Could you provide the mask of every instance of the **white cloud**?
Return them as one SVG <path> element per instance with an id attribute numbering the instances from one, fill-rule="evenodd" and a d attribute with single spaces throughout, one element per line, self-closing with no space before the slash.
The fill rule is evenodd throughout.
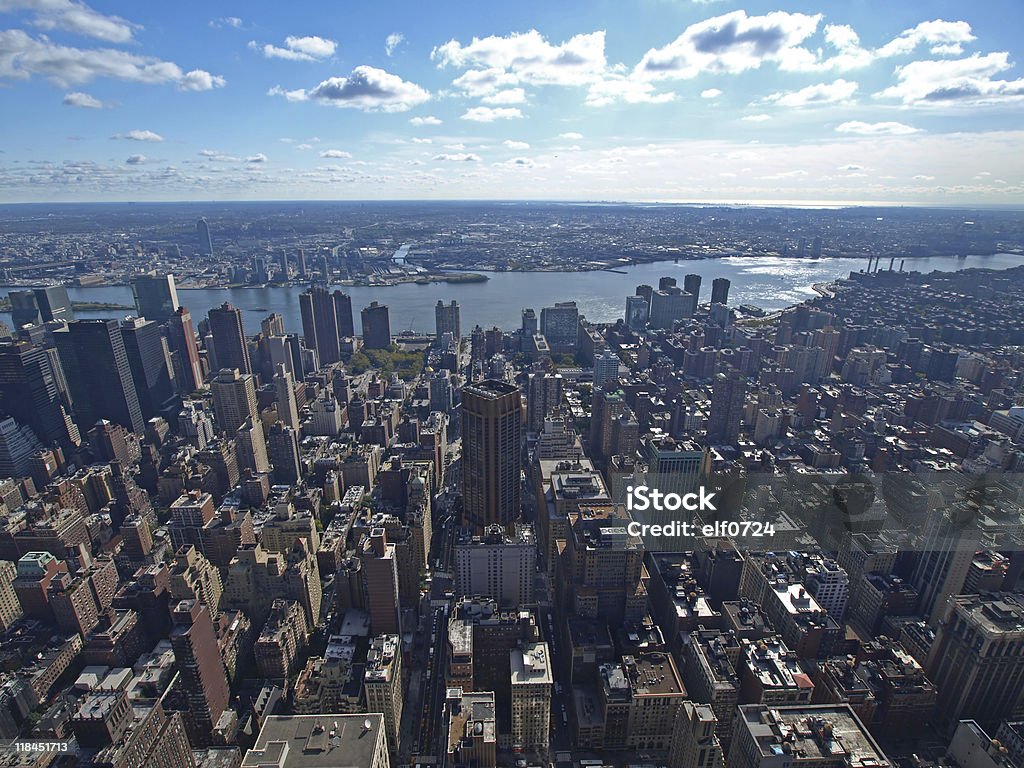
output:
<path id="1" fill-rule="evenodd" d="M 280 47 L 269 44 L 260 45 L 255 41 L 250 41 L 249 45 L 251 49 L 259 51 L 267 58 L 274 58 L 295 61 L 319 61 L 332 57 L 336 51 L 337 45 L 335 41 L 316 36 L 287 36 L 284 47 Z"/>
<path id="2" fill-rule="evenodd" d="M 702 90 L 700 94 L 701 98 L 708 99 L 715 99 L 724 94 L 720 89 L 714 88 Z"/>
<path id="3" fill-rule="evenodd" d="M 747 122 L 763 122 L 768 121 L 772 119 L 771 115 L 766 114 L 758 114 L 748 115 L 741 118 L 742 121 Z"/>
<path id="4" fill-rule="evenodd" d="M 758 68 L 765 62 L 774 62 L 782 69 L 796 70 L 816 59 L 815 55 L 801 45 L 817 31 L 821 14 L 811 15 L 778 11 L 759 16 L 748 16 L 745 11 L 739 10 L 689 25 L 677 39 L 662 48 L 650 49 L 633 70 L 637 76 L 650 80 L 671 79 L 691 79 L 704 72 L 735 74 Z"/>
<path id="5" fill-rule="evenodd" d="M 501 73 L 515 78 L 514 82 L 503 82 L 498 85 L 507 85 L 519 82 L 534 85 L 585 85 L 600 79 L 607 68 L 604 31 L 576 35 L 561 44 L 551 44 L 536 29 L 523 33 L 515 33 L 505 36 L 474 37 L 470 43 L 463 45 L 454 39 L 433 49 L 431 57 L 441 67 L 467 68 L 477 72 Z M 456 81 L 459 87 L 466 86 Z"/>
<path id="6" fill-rule="evenodd" d="M 136 129 L 123 134 L 118 134 L 112 137 L 114 139 L 119 139 L 146 142 L 161 142 L 165 140 L 161 135 L 149 130 L 142 130 Z"/>
<path id="7" fill-rule="evenodd" d="M 592 107 L 602 107 L 618 102 L 633 104 L 645 103 L 654 104 L 663 103 L 674 100 L 675 94 L 670 92 L 658 93 L 650 82 L 631 76 L 610 75 L 608 78 L 594 83 L 589 87 L 585 103 Z"/>
<path id="8" fill-rule="evenodd" d="M 35 38 L 18 29 L 0 30 L 0 79 L 6 78 L 26 80 L 35 75 L 43 76 L 62 87 L 83 84 L 98 78 L 106 78 L 148 84 L 177 84 L 185 90 L 200 90 L 222 86 L 225 79 L 200 70 L 194 70 L 186 74 L 176 63 L 113 49 L 83 49 L 54 44 L 46 37 Z"/>
<path id="9" fill-rule="evenodd" d="M 385 51 L 387 56 L 391 58 L 396 48 L 406 39 L 402 33 L 393 33 L 388 35 L 385 41 Z"/>
<path id="10" fill-rule="evenodd" d="M 86 93 L 80 92 L 70 92 L 65 94 L 62 101 L 63 105 L 92 109 L 101 109 L 105 106 L 103 102 Z"/>
<path id="11" fill-rule="evenodd" d="M 421 126 L 434 126 L 441 125 L 443 121 L 436 117 L 432 116 L 418 116 L 410 119 L 409 122 L 414 126 L 420 127 Z"/>
<path id="12" fill-rule="evenodd" d="M 584 138 L 583 134 L 576 132 L 566 132 L 559 134 L 559 138 L 569 140 L 580 140 Z"/>
<path id="13" fill-rule="evenodd" d="M 243 24 L 243 20 L 241 18 L 232 16 L 222 17 L 210 21 L 208 25 L 212 28 L 229 27 L 236 28 L 241 28 Z"/>
<path id="14" fill-rule="evenodd" d="M 141 165 L 147 161 L 147 157 L 141 154 L 137 154 L 128 157 L 125 162 L 130 165 Z"/>
<path id="15" fill-rule="evenodd" d="M 481 156 L 471 153 L 443 153 L 434 156 L 431 160 L 438 161 L 465 162 L 481 162 Z"/>
<path id="16" fill-rule="evenodd" d="M 490 105 L 503 105 L 520 104 L 526 101 L 525 92 L 523 88 L 510 88 L 512 89 L 501 90 L 485 96 L 481 99 L 482 103 Z"/>
<path id="17" fill-rule="evenodd" d="M 294 147 L 298 150 L 304 151 L 312 149 L 313 145 L 309 143 L 301 143 Z"/>
<path id="18" fill-rule="evenodd" d="M 495 108 L 478 106 L 468 109 L 461 117 L 461 119 L 477 122 L 491 122 L 501 119 L 514 119 L 524 117 L 518 108 L 502 107 Z"/>
<path id="19" fill-rule="evenodd" d="M 530 149 L 530 144 L 526 142 L 522 141 L 512 140 L 506 140 L 502 143 L 506 148 L 514 150 L 526 150 Z"/>
<path id="20" fill-rule="evenodd" d="M 320 157 L 325 158 L 347 159 L 352 157 L 351 153 L 341 150 L 331 149 L 320 152 Z"/>
<path id="21" fill-rule="evenodd" d="M 461 90 L 468 96 L 475 98 L 484 96 L 506 87 L 516 85 L 520 82 L 518 76 L 499 68 L 490 68 L 479 70 L 469 70 L 458 77 L 453 81 L 453 85 Z"/>
<path id="22" fill-rule="evenodd" d="M 100 40 L 111 43 L 127 43 L 132 41 L 134 31 L 140 27 L 117 16 L 103 14 L 83 3 L 72 0 L 0 0 L 0 12 L 7 12 L 23 10 L 31 12 L 35 15 L 32 21 L 33 26 L 48 31 L 57 29 L 75 34 Z"/>
<path id="23" fill-rule="evenodd" d="M 544 168 L 549 167 L 545 164 L 539 164 L 531 158 L 523 157 L 516 157 L 504 161 L 492 163 L 492 167 L 515 169 L 524 169 Z"/>
<path id="24" fill-rule="evenodd" d="M 256 164 L 261 164 L 266 163 L 268 158 L 264 153 L 259 153 L 247 157 L 246 160 L 247 163 Z"/>
<path id="25" fill-rule="evenodd" d="M 921 174 L 917 174 L 912 177 L 914 180 L 927 181 L 933 181 L 936 177 L 931 175 Z"/>
<path id="26" fill-rule="evenodd" d="M 458 151 L 462 151 L 466 149 L 465 144 L 461 143 L 453 143 L 451 144 L 445 144 L 444 147 L 446 149 Z"/>
<path id="27" fill-rule="evenodd" d="M 222 76 L 212 75 L 208 72 L 203 70 L 192 70 L 184 75 L 179 84 L 180 90 L 193 91 L 207 91 L 216 88 L 220 88 L 226 86 L 226 80 Z"/>
<path id="28" fill-rule="evenodd" d="M 898 122 L 891 121 L 885 122 L 869 123 L 861 121 L 847 121 L 836 127 L 836 131 L 842 133 L 849 133 L 861 135 L 907 135 L 920 132 L 917 128 Z"/>
<path id="29" fill-rule="evenodd" d="M 821 83 L 808 86 L 793 92 L 778 92 L 763 98 L 764 102 L 773 103 L 786 107 L 800 107 L 818 105 L 824 105 L 849 102 L 858 88 L 858 83 L 840 79 L 830 83 Z"/>
<path id="30" fill-rule="evenodd" d="M 890 42 L 878 49 L 877 56 L 888 57 L 909 54 L 922 44 L 933 46 L 932 53 L 949 52 L 959 54 L 962 50 L 962 44 L 975 41 L 970 24 L 964 21 L 949 22 L 944 20 L 933 20 L 920 23 L 914 27 L 904 31 Z"/>
<path id="31" fill-rule="evenodd" d="M 430 93 L 418 85 L 403 80 L 398 76 L 370 66 L 362 65 L 354 68 L 348 77 L 333 77 L 326 79 L 310 90 L 301 89 L 286 91 L 277 86 L 270 89 L 270 95 L 283 95 L 288 101 L 300 101 L 311 100 L 339 107 L 354 108 L 369 111 L 395 112 L 408 110 L 430 99 Z"/>
<path id="32" fill-rule="evenodd" d="M 897 84 L 879 92 L 878 97 L 899 99 L 905 105 L 919 106 L 960 104 L 969 105 L 1019 100 L 1024 97 L 1024 78 L 1009 81 L 993 79 L 997 74 L 1012 68 L 1008 52 L 994 52 L 986 55 L 974 54 L 966 58 L 950 60 L 924 60 L 911 62 L 896 69 Z"/>
<path id="33" fill-rule="evenodd" d="M 417 144 L 431 144 L 433 140 L 429 138 L 417 137 L 412 137 L 411 142 Z"/>

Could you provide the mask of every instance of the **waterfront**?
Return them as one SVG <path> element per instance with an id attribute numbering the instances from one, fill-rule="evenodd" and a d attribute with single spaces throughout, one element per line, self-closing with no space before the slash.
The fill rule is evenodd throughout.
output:
<path id="1" fill-rule="evenodd" d="M 408 330 L 433 332 L 436 300 L 457 300 L 461 307 L 463 332 L 467 334 L 476 325 L 512 330 L 519 327 L 522 307 L 542 308 L 560 301 L 576 300 L 582 314 L 594 322 L 611 322 L 623 316 L 625 296 L 633 294 L 637 284 L 657 285 L 660 276 L 674 276 L 681 286 L 683 275 L 693 272 L 702 275 L 701 302 L 708 301 L 713 278 L 726 277 L 732 281 L 729 305 L 752 304 L 772 312 L 817 296 L 813 284 L 830 282 L 866 266 L 866 262 L 848 259 L 804 259 L 769 257 L 735 257 L 720 259 L 643 264 L 616 271 L 560 273 L 499 272 L 490 274 L 487 282 L 460 284 L 409 284 L 385 287 L 343 286 L 339 288 L 352 297 L 356 330 L 360 331 L 359 310 L 375 299 L 389 306 L 393 334 Z M 228 301 L 242 309 L 247 334 L 257 334 L 261 320 L 273 311 L 283 315 L 288 332 L 301 332 L 298 297 L 304 286 L 297 284 L 290 286 L 220 289 L 179 289 L 179 301 L 190 310 L 196 324 L 211 308 Z M 996 254 L 991 256 L 906 258 L 905 269 L 926 272 L 935 270 L 950 271 L 966 268 L 1004 269 L 1024 264 L 1024 254 Z M 69 288 L 72 301 L 105 302 L 132 305 L 132 293 L 128 285 L 92 288 Z M 109 310 L 77 311 L 78 318 L 118 317 L 120 313 Z M 10 324 L 10 315 L 4 312 L 0 317 Z M 5 296 L 10 289 L 3 288 L 0 294 Z"/>

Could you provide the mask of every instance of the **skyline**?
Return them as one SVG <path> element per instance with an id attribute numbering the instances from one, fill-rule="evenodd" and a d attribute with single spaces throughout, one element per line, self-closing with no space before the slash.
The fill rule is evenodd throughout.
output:
<path id="1" fill-rule="evenodd" d="M 925 9 L 866 2 L 854 9 L 838 3 L 647 0 L 625 9 L 606 2 L 553 10 L 534 3 L 486 10 L 454 4 L 442 15 L 402 3 L 356 13 L 255 3 L 215 16 L 189 3 L 176 9 L 56 0 L 0 0 L 0 100 L 11 120 L 0 156 L 0 202 L 307 200 L 593 200 L 783 204 L 900 204 L 946 206 L 1024 205 L 1024 159 L 1019 151 L 1024 78 L 1015 78 L 1021 47 L 1012 34 L 1024 10 L 1010 1 L 965 8 L 958 2 L 933 2 Z"/>

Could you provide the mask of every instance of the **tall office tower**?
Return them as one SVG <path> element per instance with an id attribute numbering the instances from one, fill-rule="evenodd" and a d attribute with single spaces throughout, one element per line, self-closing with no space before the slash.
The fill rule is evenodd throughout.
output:
<path id="1" fill-rule="evenodd" d="M 332 294 L 339 338 L 340 339 L 350 338 L 355 336 L 353 312 L 351 298 L 348 294 L 343 293 L 339 290 L 335 290 Z"/>
<path id="2" fill-rule="evenodd" d="M 210 331 L 213 337 L 215 348 L 218 368 L 237 368 L 241 373 L 252 374 L 252 369 L 243 324 L 241 310 L 226 302 L 219 308 L 210 309 L 208 313 Z"/>
<path id="3" fill-rule="evenodd" d="M 222 433 L 233 436 L 244 422 L 250 419 L 254 421 L 259 418 L 256 396 L 255 377 L 251 374 L 241 374 L 235 369 L 222 369 L 210 384 L 213 397 L 214 413 L 218 429 Z"/>
<path id="4" fill-rule="evenodd" d="M 647 298 L 637 295 L 626 297 L 626 303 L 625 318 L 627 326 L 632 330 L 637 331 L 642 331 L 648 323 L 650 306 Z"/>
<path id="5" fill-rule="evenodd" d="M 321 365 L 328 365 L 340 360 L 340 349 L 338 320 L 333 297 L 324 287 L 313 286 L 299 296 L 304 338 L 306 347 L 316 351 Z"/>
<path id="6" fill-rule="evenodd" d="M 32 326 L 42 323 L 42 318 L 34 292 L 28 290 L 9 291 L 8 297 L 11 307 L 12 324 L 16 330 L 26 326 Z"/>
<path id="7" fill-rule="evenodd" d="M 381 634 L 401 634 L 401 623 L 399 611 L 399 594 L 396 545 L 388 542 L 384 527 L 372 528 L 368 535 L 362 537 L 357 550 L 357 554 L 361 562 L 363 588 L 365 592 L 366 604 L 373 632 Z"/>
<path id="8" fill-rule="evenodd" d="M 538 434 L 543 430 L 545 418 L 561 403 L 563 384 L 563 378 L 561 374 L 553 373 L 535 373 L 529 375 L 527 394 L 527 412 L 528 418 L 527 431 L 534 434 Z"/>
<path id="9" fill-rule="evenodd" d="M 540 324 L 540 333 L 545 336 L 551 350 L 555 352 L 574 352 L 578 336 L 579 314 L 575 301 L 558 302 L 552 307 L 545 307 L 541 309 Z"/>
<path id="10" fill-rule="evenodd" d="M 390 345 L 392 340 L 388 307 L 373 300 L 370 305 L 361 311 L 362 334 L 364 347 L 368 349 L 387 349 Z"/>
<path id="11" fill-rule="evenodd" d="M 728 304 L 728 299 L 731 282 L 728 278 L 715 278 L 712 282 L 712 287 L 711 304 Z"/>
<path id="12" fill-rule="evenodd" d="M 649 323 L 652 328 L 659 329 L 670 329 L 676 321 L 692 317 L 696 309 L 696 298 L 675 286 L 667 286 L 652 293 L 650 306 Z"/>
<path id="13" fill-rule="evenodd" d="M 283 249 L 279 252 L 278 259 L 279 274 L 277 278 L 279 282 L 287 282 L 289 278 L 288 260 L 287 251 Z"/>
<path id="14" fill-rule="evenodd" d="M 31 460 L 33 455 L 43 450 L 43 446 L 32 429 L 27 425 L 20 425 L 12 418 L 8 417 L 0 419 L 0 478 L 20 478 L 28 476 L 31 471 Z"/>
<path id="15" fill-rule="evenodd" d="M 960 719 L 970 718 L 992 731 L 1004 718 L 1019 717 L 1024 698 L 1024 597 L 1008 593 L 987 593 L 983 595 L 958 595 L 950 598 L 925 665 L 928 675 L 938 689 L 937 720 L 942 726 L 952 729 Z"/>
<path id="16" fill-rule="evenodd" d="M 697 274 L 688 274 L 684 276 L 683 290 L 687 293 L 693 295 L 695 303 L 699 304 L 699 296 L 702 280 L 701 276 Z"/>
<path id="17" fill-rule="evenodd" d="M 132 289 L 135 305 L 140 316 L 158 323 L 162 323 L 179 309 L 180 305 L 177 295 L 174 277 L 172 274 L 147 274 L 135 278 L 132 283 Z"/>
<path id="18" fill-rule="evenodd" d="M 282 335 L 280 336 L 267 336 L 264 340 L 266 354 L 272 370 L 277 370 L 278 365 L 283 365 L 288 372 L 294 376 L 295 372 L 294 362 L 290 345 L 287 336 Z"/>
<path id="19" fill-rule="evenodd" d="M 524 337 L 531 337 L 535 335 L 539 332 L 539 325 L 537 316 L 535 310 L 531 308 L 524 308 L 521 312 L 521 329 Z"/>
<path id="20" fill-rule="evenodd" d="M 707 437 L 712 444 L 731 444 L 736 442 L 739 436 L 743 409 L 745 403 L 747 384 L 745 377 L 737 371 L 731 370 L 727 372 L 721 372 L 715 375 L 712 386 L 711 409 Z"/>
<path id="21" fill-rule="evenodd" d="M 160 326 L 155 322 L 141 318 L 127 318 L 121 322 L 121 330 L 138 401 L 145 421 L 157 416 L 169 419 L 178 413 L 180 401 L 176 394 L 169 352 Z"/>
<path id="22" fill-rule="evenodd" d="M 449 304 L 445 304 L 439 299 L 435 307 L 435 338 L 439 342 L 445 333 L 450 333 L 456 343 L 461 339 L 461 322 L 460 307 L 454 299 Z"/>
<path id="23" fill-rule="evenodd" d="M 14 588 L 13 583 L 17 575 L 17 568 L 14 562 L 7 561 L 0 561 L 0 630 L 5 632 L 24 614 Z"/>
<path id="24" fill-rule="evenodd" d="M 171 614 L 174 624 L 170 637 L 181 689 L 188 704 L 185 721 L 190 743 L 194 746 L 209 746 L 215 726 L 228 705 L 230 693 L 225 668 L 221 658 L 210 612 L 205 605 L 195 600 L 186 600 L 178 603 Z"/>
<path id="25" fill-rule="evenodd" d="M 196 226 L 199 248 L 199 252 L 211 256 L 213 255 L 213 248 L 210 230 L 207 220 L 202 217 L 198 219 Z"/>
<path id="26" fill-rule="evenodd" d="M 258 419 L 247 419 L 239 428 L 235 435 L 239 470 L 249 470 L 257 475 L 271 471 L 265 434 L 262 421 Z"/>
<path id="27" fill-rule="evenodd" d="M 514 608 L 534 603 L 534 578 L 536 573 L 537 545 L 533 526 L 516 524 L 514 535 L 510 536 L 501 525 L 490 526 L 483 536 L 464 535 L 456 541 L 454 548 L 455 574 L 455 588 L 458 596 L 488 595 L 504 607 Z"/>
<path id="28" fill-rule="evenodd" d="M 508 529 L 520 516 L 520 455 L 522 439 L 522 406 L 519 388 L 505 381 L 486 380 L 462 388 L 463 492 L 465 520 L 479 534 L 488 526 L 497 523 Z"/>
<path id="29" fill-rule="evenodd" d="M 278 365 L 275 370 L 274 382 L 276 391 L 278 420 L 294 430 L 298 431 L 300 427 L 298 411 L 296 401 L 294 380 L 291 374 L 284 365 Z"/>
<path id="30" fill-rule="evenodd" d="M 368 652 L 363 682 L 368 711 L 383 713 L 388 742 L 392 755 L 397 757 L 401 747 L 401 725 L 404 702 L 402 679 L 402 661 L 401 638 L 396 634 L 382 634 L 373 638 Z"/>
<path id="31" fill-rule="evenodd" d="M 308 275 L 306 257 L 303 248 L 299 248 L 297 256 L 297 268 L 299 277 L 305 279 Z"/>
<path id="32" fill-rule="evenodd" d="M 264 337 L 271 337 L 278 336 L 282 337 L 286 335 L 285 322 L 283 316 L 278 313 L 273 312 L 261 321 L 261 332 Z"/>
<path id="33" fill-rule="evenodd" d="M 975 510 L 972 503 L 962 498 L 955 498 L 948 501 L 938 492 L 928 499 L 928 514 L 925 520 L 917 563 L 910 581 L 920 596 L 918 610 L 933 626 L 944 615 L 948 599 L 962 591 L 970 567 L 981 541 L 981 532 L 976 523 Z"/>
<path id="34" fill-rule="evenodd" d="M 273 468 L 273 475 L 275 484 L 282 485 L 295 485 L 301 477 L 300 460 L 297 435 L 296 431 L 280 422 L 276 422 L 271 426 L 267 436 L 268 452 Z"/>
<path id="35" fill-rule="evenodd" d="M 190 313 L 183 307 L 179 307 L 173 314 L 167 324 L 169 345 L 174 354 L 175 380 L 180 394 L 188 394 L 203 387 L 203 377 L 196 340 Z"/>
<path id="36" fill-rule="evenodd" d="M 44 445 L 51 446 L 56 444 L 66 450 L 70 450 L 79 444 L 81 438 L 77 427 L 68 416 L 51 364 L 51 359 L 46 351 L 27 342 L 15 341 L 10 343 L 0 344 L 0 411 L 13 417 L 20 423 L 30 426 Z"/>
<path id="37" fill-rule="evenodd" d="M 66 379 L 70 388 L 75 417 L 80 427 L 91 427 L 97 420 L 108 419 L 139 434 L 143 433 L 145 425 L 138 399 L 121 330 L 116 320 L 83 320 L 69 323 L 67 328 L 53 332 L 54 341 Z"/>
<path id="38" fill-rule="evenodd" d="M 606 349 L 595 358 L 594 365 L 594 387 L 599 387 L 604 388 L 610 385 L 617 388 L 619 377 L 619 369 L 620 361 L 618 355 L 610 349 Z"/>
<path id="39" fill-rule="evenodd" d="M 616 453 L 615 425 L 618 421 L 628 410 L 622 392 L 618 390 L 607 390 L 601 389 L 594 391 L 589 438 L 589 448 L 590 454 L 593 458 L 606 460 Z"/>
<path id="40" fill-rule="evenodd" d="M 523 643 L 520 648 L 510 651 L 511 681 L 511 735 L 514 749 L 548 752 L 549 740 L 553 675 L 553 666 L 547 643 L 533 643 Z"/>

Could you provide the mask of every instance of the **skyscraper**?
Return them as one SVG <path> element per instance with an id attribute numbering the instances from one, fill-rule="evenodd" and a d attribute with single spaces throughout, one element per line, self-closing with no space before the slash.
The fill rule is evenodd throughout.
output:
<path id="1" fill-rule="evenodd" d="M 158 323 L 162 323 L 177 311 L 180 306 L 178 300 L 174 278 L 172 274 L 148 274 L 137 277 L 132 283 L 132 288 L 135 304 L 140 316 Z"/>
<path id="2" fill-rule="evenodd" d="M 713 444 L 728 444 L 735 443 L 739 435 L 743 408 L 746 396 L 746 380 L 740 372 L 733 370 L 726 372 L 719 372 L 714 378 L 712 387 L 711 408 L 708 431 L 708 440 Z"/>
<path id="3" fill-rule="evenodd" d="M 543 430 L 545 418 L 561 403 L 563 379 L 562 374 L 552 373 L 535 373 L 529 375 L 527 394 L 527 428 L 530 433 L 537 434 Z"/>
<path id="4" fill-rule="evenodd" d="M 196 226 L 199 248 L 199 252 L 212 257 L 213 251 L 212 240 L 208 223 L 206 219 L 202 217 L 198 219 Z"/>
<path id="5" fill-rule="evenodd" d="M 607 349 L 595 358 L 594 367 L 594 379 L 593 383 L 595 387 L 605 387 L 609 385 L 617 386 L 619 375 L 619 369 L 620 361 L 618 356 L 614 351 Z"/>
<path id="6" fill-rule="evenodd" d="M 488 525 L 497 523 L 508 529 L 520 517 L 520 455 L 522 436 L 522 409 L 519 387 L 502 381 L 487 380 L 465 387 L 462 392 L 463 486 L 465 521 L 480 534 Z"/>
<path id="7" fill-rule="evenodd" d="M 645 296 L 635 295 L 626 297 L 626 307 L 625 318 L 627 326 L 632 330 L 637 331 L 642 331 L 646 326 L 648 321 L 650 308 L 648 299 Z"/>
<path id="8" fill-rule="evenodd" d="M 56 321 L 72 321 L 74 317 L 71 303 L 65 286 L 51 286 L 20 291 L 11 291 L 9 295 L 12 306 L 12 321 L 16 328 L 28 324 L 35 324 Z"/>
<path id="9" fill-rule="evenodd" d="M 20 423 L 30 426 L 44 445 L 58 444 L 67 451 L 80 443 L 79 430 L 70 418 L 58 387 L 49 356 L 46 351 L 27 342 L 17 341 L 0 345 L 0 411 L 15 418 Z"/>
<path id="10" fill-rule="evenodd" d="M 701 276 L 697 274 L 688 274 L 684 276 L 684 283 L 683 288 L 685 292 L 694 296 L 695 303 L 699 305 L 699 296 L 702 280 Z"/>
<path id="11" fill-rule="evenodd" d="M 218 430 L 232 436 L 248 420 L 258 420 L 258 413 L 256 397 L 255 378 L 252 374 L 241 374 L 235 369 L 222 369 L 210 384 L 213 396 L 214 412 Z"/>
<path id="12" fill-rule="evenodd" d="M 299 299 L 305 344 L 308 348 L 316 351 L 321 365 L 327 365 L 340 360 L 340 349 L 338 319 L 334 298 L 324 287 L 314 286 L 300 294 Z"/>
<path id="13" fill-rule="evenodd" d="M 435 332 L 436 338 L 439 342 L 445 333 L 450 333 L 453 340 L 457 343 L 461 337 L 461 327 L 460 308 L 457 302 L 453 299 L 450 304 L 446 305 L 439 299 L 435 307 Z"/>
<path id="14" fill-rule="evenodd" d="M 242 319 L 241 310 L 226 302 L 219 308 L 210 309 L 208 313 L 210 329 L 214 342 L 217 366 L 221 368 L 237 368 L 241 373 L 252 374 L 252 369 Z"/>
<path id="15" fill-rule="evenodd" d="M 350 296 L 336 289 L 332 294 L 337 322 L 338 335 L 340 339 L 351 337 L 355 336 L 352 305 Z"/>
<path id="16" fill-rule="evenodd" d="M 294 389 L 294 379 L 285 365 L 281 364 L 275 368 L 274 382 L 276 390 L 278 420 L 295 430 L 299 429 L 300 425 Z"/>
<path id="17" fill-rule="evenodd" d="M 228 705 L 230 692 L 225 669 L 219 651 L 211 615 L 206 606 L 196 600 L 183 600 L 172 611 L 174 626 L 170 638 L 181 685 L 188 707 L 185 720 L 190 742 L 194 746 L 209 746 L 214 727 Z"/>
<path id="18" fill-rule="evenodd" d="M 579 314 L 577 306 L 574 301 L 556 303 L 553 307 L 545 307 L 541 309 L 540 324 L 540 333 L 545 336 L 551 350 L 555 352 L 575 352 L 579 322 Z"/>
<path id="19" fill-rule="evenodd" d="M 167 324 L 169 345 L 174 354 L 175 378 L 179 393 L 188 394 L 202 387 L 203 378 L 195 336 L 190 314 L 184 307 L 179 307 L 171 317 Z"/>
<path id="20" fill-rule="evenodd" d="M 76 420 L 81 428 L 91 427 L 98 420 L 107 419 L 141 435 L 145 426 L 121 330 L 116 320 L 82 320 L 69 323 L 67 327 L 54 333 L 54 341 L 70 391 Z"/>
<path id="21" fill-rule="evenodd" d="M 273 468 L 273 475 L 275 484 L 284 485 L 292 485 L 298 482 L 301 474 L 300 461 L 296 431 L 279 421 L 272 425 L 267 435 L 268 452 Z"/>
<path id="22" fill-rule="evenodd" d="M 712 280 L 712 288 L 711 303 L 728 304 L 728 298 L 731 282 L 729 279 L 720 277 Z"/>
<path id="23" fill-rule="evenodd" d="M 143 318 L 129 318 L 121 321 L 121 330 L 136 391 L 143 417 L 147 421 L 157 415 L 169 419 L 176 415 L 179 409 L 180 401 L 176 396 L 167 346 L 159 325 Z"/>
<path id="24" fill-rule="evenodd" d="M 368 349 L 387 349 L 391 343 L 391 331 L 388 307 L 373 300 L 370 305 L 361 311 L 363 346 Z"/>

